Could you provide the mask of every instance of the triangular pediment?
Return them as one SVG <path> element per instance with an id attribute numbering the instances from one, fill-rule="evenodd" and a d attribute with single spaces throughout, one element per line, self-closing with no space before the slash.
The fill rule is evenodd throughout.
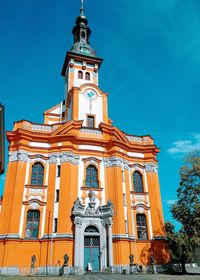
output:
<path id="1" fill-rule="evenodd" d="M 51 136 L 58 136 L 65 135 L 71 132 L 78 130 L 80 130 L 83 121 L 82 120 L 80 121 L 72 121 L 64 123 L 62 123 L 64 124 L 58 127 L 60 128 L 58 128 L 52 132 Z"/>
<path id="2" fill-rule="evenodd" d="M 124 133 L 119 129 L 118 128 L 111 125 L 108 125 L 104 123 L 101 123 L 100 125 L 100 129 L 102 129 L 102 132 L 109 134 L 109 136 L 110 136 L 112 140 L 116 140 L 127 144 L 131 144 L 130 143 Z"/>

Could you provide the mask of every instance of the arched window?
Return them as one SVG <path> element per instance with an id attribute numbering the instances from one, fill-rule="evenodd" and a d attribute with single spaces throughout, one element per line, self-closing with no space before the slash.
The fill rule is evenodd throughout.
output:
<path id="1" fill-rule="evenodd" d="M 83 72 L 82 71 L 78 71 L 78 79 L 83 79 Z"/>
<path id="2" fill-rule="evenodd" d="M 86 227 L 85 232 L 88 233 L 99 233 L 99 231 L 96 227 L 91 225 L 91 226 Z"/>
<path id="3" fill-rule="evenodd" d="M 136 170 L 133 174 L 133 179 L 134 191 L 137 192 L 141 192 L 145 191 L 143 189 L 143 182 L 141 173 L 137 171 Z"/>
<path id="4" fill-rule="evenodd" d="M 96 167 L 92 165 L 89 165 L 86 169 L 86 187 L 98 188 L 98 175 Z"/>
<path id="5" fill-rule="evenodd" d="M 85 38 L 85 32 L 83 30 L 81 33 L 81 37 L 84 38 Z"/>
<path id="6" fill-rule="evenodd" d="M 85 78 L 86 80 L 90 80 L 90 73 L 88 72 L 85 73 Z"/>
<path id="7" fill-rule="evenodd" d="M 137 214 L 136 217 L 137 225 L 137 229 L 138 239 L 144 240 L 148 239 L 147 228 L 146 218 L 145 214 Z"/>
<path id="8" fill-rule="evenodd" d="M 31 184 L 32 185 L 39 185 L 39 186 L 43 185 L 44 169 L 43 165 L 40 163 L 39 162 L 35 163 L 32 167 Z"/>
<path id="9" fill-rule="evenodd" d="M 27 214 L 27 218 L 26 227 L 25 237 L 30 238 L 38 238 L 39 229 L 40 213 L 38 210 L 28 210 Z"/>

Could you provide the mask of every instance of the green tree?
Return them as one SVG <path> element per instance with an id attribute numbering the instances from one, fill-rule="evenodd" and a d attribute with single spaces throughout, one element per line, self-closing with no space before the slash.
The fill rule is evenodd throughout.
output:
<path id="1" fill-rule="evenodd" d="M 178 221 L 181 225 L 181 229 L 177 232 L 174 230 L 174 226 L 170 223 L 166 223 L 165 226 L 168 241 L 169 249 L 171 256 L 172 262 L 180 262 L 182 265 L 182 272 L 185 273 L 185 263 L 191 261 L 191 253 L 194 247 L 200 245 L 200 151 L 196 151 L 187 155 L 184 160 L 184 165 L 180 169 L 180 185 L 177 190 L 177 201 L 172 205 L 171 210 L 172 215 L 174 219 Z"/>
<path id="2" fill-rule="evenodd" d="M 190 240 L 194 245 L 200 245 L 200 151 L 188 154 L 185 158 L 185 164 L 181 167 L 180 172 L 180 185 L 177 190 L 177 201 L 172 206 L 171 210 L 173 218 L 181 223 L 182 227 L 182 231 L 187 235 Z"/>
<path id="3" fill-rule="evenodd" d="M 191 253 L 193 248 L 192 244 L 188 238 L 184 231 L 180 230 L 181 231 L 176 232 L 173 224 L 169 222 L 166 222 L 165 224 L 166 236 L 167 234 L 168 247 L 171 258 L 171 262 L 174 263 L 181 263 L 182 269 L 182 273 L 186 273 L 185 265 L 186 263 L 191 261 L 192 257 L 191 258 Z"/>

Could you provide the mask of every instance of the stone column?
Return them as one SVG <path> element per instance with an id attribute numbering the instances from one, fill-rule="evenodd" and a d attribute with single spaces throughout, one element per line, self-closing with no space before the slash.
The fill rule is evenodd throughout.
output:
<path id="1" fill-rule="evenodd" d="M 80 251 L 81 247 L 80 249 L 81 243 L 81 228 L 82 224 L 81 219 L 76 217 L 74 222 L 75 224 L 75 238 L 74 255 L 74 263 L 75 273 L 79 273 L 80 267 L 81 269 L 80 254 L 81 256 Z"/>
<path id="2" fill-rule="evenodd" d="M 108 254 L 109 258 L 109 267 L 111 268 L 113 265 L 113 257 L 112 242 L 112 220 L 110 220 L 108 226 L 108 249 L 109 247 L 108 251 L 109 250 Z"/>

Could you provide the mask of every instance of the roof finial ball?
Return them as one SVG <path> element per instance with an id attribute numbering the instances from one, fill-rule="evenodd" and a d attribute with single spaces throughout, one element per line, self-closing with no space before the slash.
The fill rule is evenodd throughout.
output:
<path id="1" fill-rule="evenodd" d="M 84 16 L 84 0 L 81 0 L 81 4 L 80 13 L 81 16 Z"/>

